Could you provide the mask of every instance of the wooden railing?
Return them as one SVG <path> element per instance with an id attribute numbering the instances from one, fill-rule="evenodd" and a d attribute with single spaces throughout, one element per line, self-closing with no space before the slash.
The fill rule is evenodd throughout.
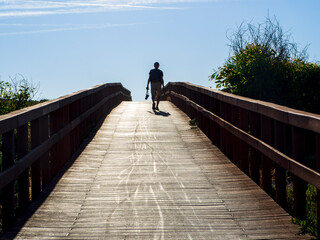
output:
<path id="1" fill-rule="evenodd" d="M 278 204 L 290 212 L 287 201 L 288 176 L 292 177 L 293 197 L 293 209 L 291 213 L 294 217 L 302 220 L 306 218 L 306 192 L 308 183 L 317 188 L 317 215 L 318 233 L 320 233 L 320 128 L 320 115 L 299 111 L 267 102 L 258 101 L 187 83 L 180 83 L 168 83 L 165 88 L 165 97 L 170 96 L 172 102 L 188 115 L 191 119 L 195 118 L 200 128 L 225 155 L 275 199 Z"/>
<path id="2" fill-rule="evenodd" d="M 12 224 L 17 214 L 25 211 L 30 202 L 36 198 L 49 182 L 63 167 L 80 145 L 81 141 L 96 124 L 111 110 L 124 100 L 131 101 L 131 93 L 119 83 L 113 83 L 109 84 L 104 84 L 68 95 L 51 101 L 46 102 L 1 116 L 0 117 L 0 135 L 2 138 L 2 143 L 0 167 L 0 178 L 1 200 L 0 205 L 2 225 L 2 230 L 7 230 Z"/>

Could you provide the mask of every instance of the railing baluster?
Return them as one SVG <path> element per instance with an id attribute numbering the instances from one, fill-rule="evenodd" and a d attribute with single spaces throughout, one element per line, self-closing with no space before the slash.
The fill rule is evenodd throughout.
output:
<path id="1" fill-rule="evenodd" d="M 320 133 L 316 134 L 316 167 L 318 172 L 320 172 Z M 316 200 L 317 212 L 317 232 L 319 238 L 320 236 L 320 189 L 317 189 L 317 196 Z"/>
<path id="2" fill-rule="evenodd" d="M 293 176 L 293 180 L 294 202 L 294 211 L 293 213 L 296 218 L 303 220 L 306 218 L 306 195 L 307 185 L 305 181 L 296 176 Z M 296 161 L 301 162 L 303 160 L 304 156 L 304 130 L 296 127 L 292 127 L 292 151 L 293 159 L 298 160 Z"/>
<path id="3" fill-rule="evenodd" d="M 47 152 L 41 157 L 40 162 L 41 160 L 42 176 L 42 189 L 48 185 L 51 179 L 50 170 L 50 165 L 49 152 Z M 47 140 L 48 138 L 48 133 L 49 129 L 48 122 L 48 115 L 44 115 L 39 119 L 40 121 L 40 139 L 41 143 Z"/>
<path id="4" fill-rule="evenodd" d="M 79 145 L 79 128 L 78 126 L 72 131 L 72 135 L 71 145 L 72 155 L 75 152 Z M 79 116 L 79 101 L 75 101 L 72 105 L 71 112 L 71 120 L 73 120 Z M 106 107 L 105 104 L 104 107 Z"/>
<path id="5" fill-rule="evenodd" d="M 259 166 L 260 164 L 260 155 L 262 154 L 252 147 L 250 147 L 250 165 L 251 177 L 259 186 L 260 180 Z M 260 129 L 259 125 L 260 121 L 259 117 L 260 118 L 258 113 L 250 111 L 249 114 L 250 134 L 254 136 L 255 137 L 259 138 Z"/>
<path id="6" fill-rule="evenodd" d="M 33 200 L 40 194 L 41 190 L 41 163 L 40 158 L 33 163 L 31 167 L 32 185 L 32 198 Z M 40 122 L 39 118 L 34 120 L 31 123 L 31 148 L 33 149 L 37 147 L 37 146 L 41 144 L 41 132 L 40 134 L 41 129 Z"/>
<path id="7" fill-rule="evenodd" d="M 248 153 L 248 144 L 242 141 L 240 141 L 240 156 L 239 154 L 240 168 L 241 170 L 248 175 L 249 173 Z M 243 131 L 248 132 L 248 112 L 246 109 L 240 108 L 240 127 Z"/>
<path id="8" fill-rule="evenodd" d="M 272 191 L 271 184 L 272 179 L 271 172 L 272 163 L 270 159 L 264 155 L 263 154 L 261 158 L 262 164 L 262 188 L 270 195 Z M 263 115 L 261 115 L 261 140 L 268 144 L 269 145 L 271 145 L 272 140 L 271 139 L 271 120 L 270 118 Z"/>
<path id="9" fill-rule="evenodd" d="M 14 180 L 7 185 L 7 186 L 3 188 L 2 193 L 1 199 L 2 205 L 2 211 L 3 221 L 2 225 L 4 230 L 8 230 L 13 223 L 15 214 L 14 213 Z M 14 147 L 14 130 L 10 130 L 12 131 L 7 132 L 2 135 L 3 146 L 2 165 L 4 171 L 13 165 L 14 165 L 14 154 L 15 156 Z"/>
<path id="10" fill-rule="evenodd" d="M 213 126 L 215 130 L 214 129 L 215 133 L 215 144 L 220 150 L 221 148 L 221 130 L 220 126 L 216 123 L 214 121 L 213 125 L 215 126 Z M 220 111 L 220 101 L 216 99 L 215 98 L 214 105 L 214 112 L 216 115 L 220 117 L 221 116 Z"/>
<path id="11" fill-rule="evenodd" d="M 275 170 L 276 194 L 276 202 L 285 209 L 287 207 L 286 194 L 286 171 L 282 167 L 277 164 L 276 163 Z M 280 151 L 280 152 L 285 153 L 286 147 L 286 125 L 278 121 L 274 121 L 274 140 L 275 148 Z"/>
<path id="12" fill-rule="evenodd" d="M 233 160 L 233 153 L 232 151 L 233 147 L 232 134 L 230 132 L 226 131 L 225 130 L 226 139 L 225 137 L 226 145 L 226 154 L 231 161 Z M 232 108 L 231 104 L 225 104 L 225 109 L 226 107 L 225 114 L 225 120 L 229 122 L 233 121 L 232 120 Z"/>
<path id="13" fill-rule="evenodd" d="M 59 149 L 58 147 L 59 143 L 56 143 L 50 150 L 50 174 L 51 176 L 55 176 L 58 171 L 58 167 L 59 163 L 58 164 L 59 158 Z M 57 110 L 50 113 L 50 136 L 54 135 L 55 133 L 59 131 L 59 124 L 61 116 L 60 115 L 61 113 L 60 109 Z"/>
<path id="14" fill-rule="evenodd" d="M 62 164 L 60 168 L 61 169 L 62 169 L 66 162 L 70 159 L 71 155 L 70 146 L 70 133 L 68 133 L 63 139 L 61 142 L 62 146 L 61 146 L 63 150 L 62 160 Z M 64 126 L 65 126 L 70 122 L 69 109 L 69 104 L 62 109 L 63 113 L 63 120 L 61 128 Z M 92 99 L 91 102 L 92 104 Z M 91 104 L 90 107 L 92 106 Z"/>
<path id="15" fill-rule="evenodd" d="M 18 186 L 19 206 L 19 210 L 20 214 L 24 211 L 25 211 L 28 205 L 30 200 L 29 195 L 29 187 L 30 183 L 29 178 L 29 168 L 28 168 L 19 176 L 18 181 Z M 17 151 L 18 159 L 20 159 L 28 153 L 28 124 L 23 125 L 17 129 Z"/>
<path id="16" fill-rule="evenodd" d="M 232 146 L 233 146 L 232 150 L 233 162 L 236 164 L 240 163 L 239 162 L 239 142 L 238 138 L 233 135 L 232 136 Z M 233 105 L 232 106 L 232 124 L 238 127 L 239 127 L 239 108 Z"/>
<path id="17" fill-rule="evenodd" d="M 225 130 L 222 128 L 220 128 L 220 144 L 221 148 L 220 148 L 222 152 L 226 154 L 226 130 Z M 225 119 L 226 112 L 225 103 L 221 101 L 220 102 L 220 117 L 223 119 Z"/>

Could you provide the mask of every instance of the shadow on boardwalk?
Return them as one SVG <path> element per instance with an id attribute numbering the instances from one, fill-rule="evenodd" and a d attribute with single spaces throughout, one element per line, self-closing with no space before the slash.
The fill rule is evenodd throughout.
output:
<path id="1" fill-rule="evenodd" d="M 165 117 L 169 117 L 171 114 L 169 112 L 159 111 L 155 111 L 151 112 L 153 111 L 147 111 L 150 113 L 156 115 Z"/>

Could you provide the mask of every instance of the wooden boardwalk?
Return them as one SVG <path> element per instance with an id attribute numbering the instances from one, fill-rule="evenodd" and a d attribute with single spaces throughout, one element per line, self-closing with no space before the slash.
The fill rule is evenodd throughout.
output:
<path id="1" fill-rule="evenodd" d="M 208 139 L 199 129 L 190 127 L 188 117 L 169 102 L 164 102 L 160 105 L 162 112 L 155 114 L 151 111 L 151 104 L 144 102 L 124 102 L 113 110 L 89 144 L 59 180 L 51 192 L 45 191 L 42 195 L 47 195 L 42 204 L 36 202 L 29 208 L 35 212 L 25 223 L 22 228 L 16 226 L 5 236 L 9 238 L 14 237 L 18 239 L 224 239 L 310 239 L 310 237 L 298 235 L 298 227 L 290 223 L 291 217 L 283 210 L 251 180 L 227 159 Z"/>

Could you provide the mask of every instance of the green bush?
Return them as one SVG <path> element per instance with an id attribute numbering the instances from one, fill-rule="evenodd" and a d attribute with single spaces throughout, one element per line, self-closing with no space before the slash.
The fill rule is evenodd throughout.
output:
<path id="1" fill-rule="evenodd" d="M 307 62 L 306 48 L 299 52 L 296 44 L 291 42 L 291 36 L 283 33 L 282 29 L 276 19 L 267 18 L 266 22 L 257 26 L 250 24 L 246 27 L 242 24 L 239 28 L 230 38 L 231 43 L 230 45 L 232 54 L 222 66 L 209 77 L 216 82 L 218 88 L 231 93 L 251 98 L 275 103 L 302 110 L 316 113 L 320 113 L 320 65 Z"/>
<path id="2" fill-rule="evenodd" d="M 0 115 L 6 114 L 13 111 L 32 105 L 32 100 L 36 94 L 39 86 L 34 86 L 33 83 L 24 78 L 21 74 L 17 74 L 13 79 L 10 76 L 11 82 L 0 81 Z"/>

